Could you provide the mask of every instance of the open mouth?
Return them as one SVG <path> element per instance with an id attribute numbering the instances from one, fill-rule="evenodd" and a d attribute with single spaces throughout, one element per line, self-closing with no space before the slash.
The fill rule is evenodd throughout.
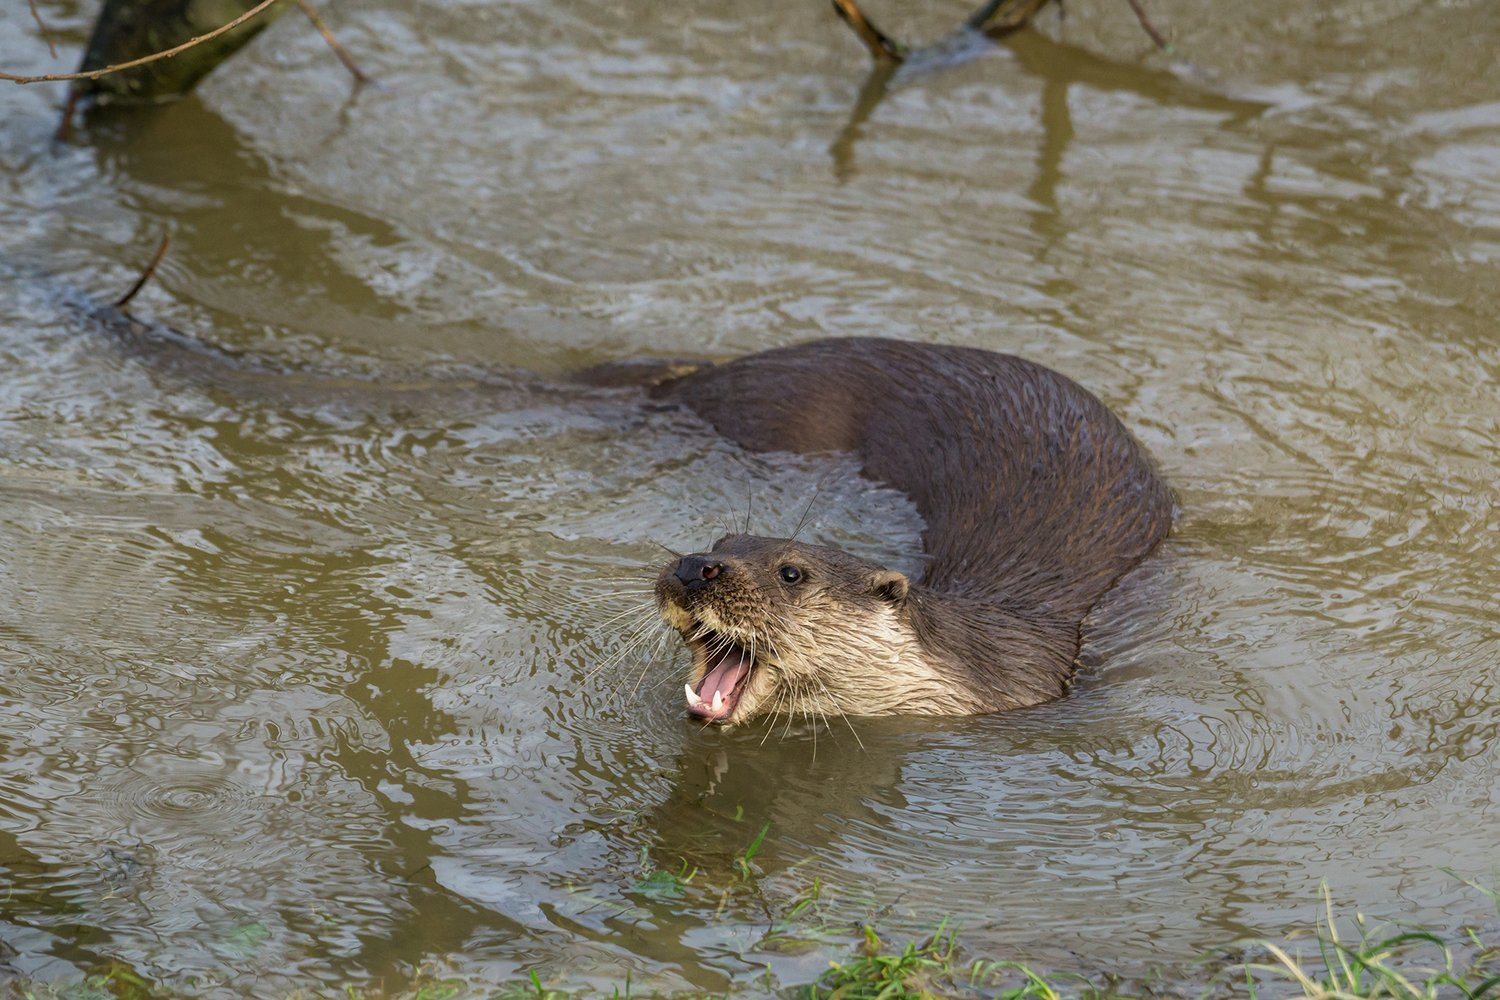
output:
<path id="1" fill-rule="evenodd" d="M 706 670 L 696 689 L 690 684 L 684 685 L 688 711 L 693 716 L 715 722 L 725 721 L 734 711 L 757 663 L 750 652 L 733 640 L 719 633 L 708 632 L 689 640 L 696 660 Z"/>

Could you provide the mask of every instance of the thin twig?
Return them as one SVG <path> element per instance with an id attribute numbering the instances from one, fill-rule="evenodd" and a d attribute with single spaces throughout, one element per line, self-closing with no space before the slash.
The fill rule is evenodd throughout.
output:
<path id="1" fill-rule="evenodd" d="M 172 57 L 197 45 L 217 37 L 237 27 L 271 7 L 279 0 L 261 0 L 256 6 L 218 28 L 171 48 L 136 59 L 91 71 L 63 74 L 50 74 L 35 76 L 23 76 L 0 72 L 0 80 L 23 84 L 46 82 L 94 79 L 117 72 Z"/>
<path id="2" fill-rule="evenodd" d="M 141 290 L 154 274 L 165 255 L 170 245 L 171 239 L 170 233 L 165 233 L 162 238 L 153 256 L 147 266 L 130 289 L 112 305 L 123 312 L 127 312 L 129 303 Z"/>
<path id="3" fill-rule="evenodd" d="M 361 70 L 343 46 L 339 43 L 316 10 L 308 0 L 297 0 L 299 7 L 323 37 L 325 41 L 359 84 L 369 83 L 371 78 Z"/>
<path id="4" fill-rule="evenodd" d="M 1149 36 L 1158 49 L 1164 52 L 1171 52 L 1171 44 L 1152 24 L 1139 0 L 1127 0 L 1141 26 Z"/>
<path id="5" fill-rule="evenodd" d="M 37 6 L 36 0 L 28 0 L 31 14 L 36 22 L 44 40 L 48 46 L 52 58 L 57 59 L 58 53 L 55 44 L 52 39 L 50 30 L 43 20 Z"/>
<path id="6" fill-rule="evenodd" d="M 896 62 L 904 61 L 907 51 L 905 46 L 881 32 L 864 14 L 854 0 L 832 0 L 834 8 L 842 20 L 853 30 L 875 59 Z"/>

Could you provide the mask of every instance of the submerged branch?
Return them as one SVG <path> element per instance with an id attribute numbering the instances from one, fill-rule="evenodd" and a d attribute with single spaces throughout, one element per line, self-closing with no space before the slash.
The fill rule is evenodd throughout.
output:
<path id="1" fill-rule="evenodd" d="M 899 62 L 905 59 L 907 52 L 906 47 L 880 31 L 866 16 L 854 0 L 832 0 L 834 8 L 843 21 L 848 24 L 876 60 Z"/>
<path id="2" fill-rule="evenodd" d="M 992 37 L 998 37 L 1021 29 L 1046 6 L 1049 0 L 987 0 L 964 21 L 960 30 L 981 32 Z M 878 63 L 900 63 L 913 54 L 912 48 L 880 31 L 854 0 L 832 0 L 835 11 L 852 30 Z M 1127 0 L 1139 23 L 1159 50 L 1171 52 L 1171 43 L 1152 23 L 1140 0 Z M 1060 9 L 1063 0 L 1056 0 Z"/>
<path id="3" fill-rule="evenodd" d="M 142 289 L 155 273 L 159 265 L 164 258 L 171 243 L 171 233 L 165 233 L 149 263 L 129 290 L 120 298 L 113 303 L 113 307 L 123 312 L 128 312 L 128 306 L 131 301 Z"/>
<path id="4" fill-rule="evenodd" d="M 51 36 L 51 31 L 43 20 L 35 0 L 28 0 L 30 12 L 38 27 L 51 55 L 55 59 L 58 55 L 56 46 Z"/>
<path id="5" fill-rule="evenodd" d="M 1152 24 L 1139 0 L 1127 0 L 1139 23 L 1149 36 L 1158 49 L 1164 52 L 1171 52 L 1171 44 Z"/>
<path id="6" fill-rule="evenodd" d="M 1037 13 L 1045 6 L 1048 0 L 993 0 L 977 10 L 964 24 L 971 30 L 982 31 L 992 34 L 1001 34 L 1021 28 Z"/>

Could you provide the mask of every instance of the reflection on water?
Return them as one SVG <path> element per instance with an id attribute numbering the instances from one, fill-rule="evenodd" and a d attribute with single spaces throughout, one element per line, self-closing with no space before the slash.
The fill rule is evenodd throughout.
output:
<path id="1" fill-rule="evenodd" d="M 1449 930 L 1481 916 L 1441 869 L 1488 876 L 1497 808 L 1497 375 L 1500 120 L 1489 7 L 1334 4 L 1304 33 L 1165 9 L 1194 72 L 1159 63 L 1130 19 L 1082 9 L 942 70 L 861 81 L 866 58 L 827 12 L 780 1 L 722 19 L 652 6 L 365 7 L 341 32 L 383 80 L 354 99 L 318 40 L 281 23 L 195 98 L 87 127 L 78 145 L 51 145 L 54 93 L 16 88 L 0 135 L 0 870 L 0 971 L 55 982 L 116 961 L 189 994 L 262 996 L 447 971 L 477 983 L 511 982 L 532 969 L 557 986 L 706 991 L 811 981 L 869 919 L 898 939 L 950 918 L 970 952 L 1057 968 L 1193 975 L 1199 949 L 1308 918 L 1321 879 L 1348 905 Z M 549 373 L 630 355 L 732 353 L 823 335 L 875 333 L 993 347 L 1048 362 L 1099 390 L 1163 461 L 1183 510 L 1167 549 L 1097 615 L 1077 690 L 1061 703 L 990 719 L 774 721 L 728 733 L 680 717 L 681 655 L 641 616 L 662 548 L 699 548 L 732 523 L 785 533 L 811 501 L 816 538 L 913 570 L 919 526 L 903 499 L 859 483 L 843 465 L 740 455 L 681 416 L 545 383 Z M 106 336 L 83 301 L 117 294 L 166 228 L 174 253 L 135 308 L 187 333 L 177 345 Z M 25 11 L 0 13 L 0 63 L 19 72 L 49 70 Z M 824 944 L 789 948 L 775 922 L 818 880 Z M 932 11 L 896 33 L 935 38 L 966 11 Z M 67 41 L 81 42 L 88 11 L 47 11 Z M 735 860 L 769 823 L 747 879 Z"/>

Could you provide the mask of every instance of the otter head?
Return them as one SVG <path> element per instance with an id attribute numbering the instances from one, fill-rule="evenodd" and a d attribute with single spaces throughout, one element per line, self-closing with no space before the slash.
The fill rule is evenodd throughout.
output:
<path id="1" fill-rule="evenodd" d="M 732 534 L 717 541 L 709 552 L 687 555 L 662 570 L 654 589 L 661 616 L 680 633 L 694 656 L 686 691 L 689 714 L 714 723 L 739 723 L 759 714 L 780 711 L 825 715 L 868 712 L 872 676 L 904 658 L 920 657 L 907 609 L 908 582 L 906 576 L 836 549 L 782 539 Z"/>

